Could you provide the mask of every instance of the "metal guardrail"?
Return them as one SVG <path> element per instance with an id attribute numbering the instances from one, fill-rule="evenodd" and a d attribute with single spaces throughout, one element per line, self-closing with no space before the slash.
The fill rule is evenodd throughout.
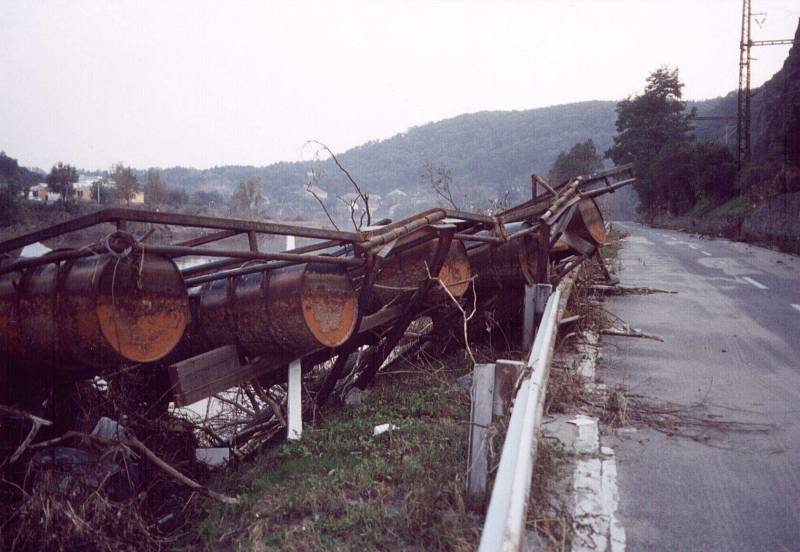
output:
<path id="1" fill-rule="evenodd" d="M 531 376 L 523 382 L 515 398 L 513 410 L 511 415 L 479 546 L 479 552 L 515 551 L 521 550 L 533 470 L 536 458 L 537 437 L 542 417 L 546 390 L 557 331 L 559 310 L 563 289 L 561 284 L 548 299 L 539 329 L 535 338 L 527 364 L 527 369 L 531 371 Z"/>

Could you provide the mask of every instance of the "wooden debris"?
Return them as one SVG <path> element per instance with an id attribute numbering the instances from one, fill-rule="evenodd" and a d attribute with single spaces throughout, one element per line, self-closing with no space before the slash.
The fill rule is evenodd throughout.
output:
<path id="1" fill-rule="evenodd" d="M 677 294 L 677 292 L 669 290 L 664 290 L 656 288 L 642 287 L 628 287 L 617 285 L 593 284 L 588 286 L 588 289 L 594 291 L 610 295 L 624 295 L 629 294 L 642 295 L 646 295 L 658 293 L 673 294 Z"/>
<path id="2" fill-rule="evenodd" d="M 635 337 L 656 340 L 654 341 L 665 342 L 662 337 L 652 334 L 646 334 L 639 329 L 625 325 L 621 328 L 614 327 L 602 329 L 600 333 L 606 335 L 625 337 Z"/>

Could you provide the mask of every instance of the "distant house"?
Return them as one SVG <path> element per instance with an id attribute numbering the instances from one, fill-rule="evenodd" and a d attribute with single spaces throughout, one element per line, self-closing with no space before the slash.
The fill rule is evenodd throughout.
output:
<path id="1" fill-rule="evenodd" d="M 133 197 L 130 201 L 131 204 L 144 204 L 144 193 L 142 192 L 135 192 L 134 196 Z"/>
<path id="2" fill-rule="evenodd" d="M 46 183 L 39 183 L 30 187 L 28 198 L 29 200 L 43 202 L 51 202 L 61 200 L 61 194 L 51 191 Z"/>
<path id="3" fill-rule="evenodd" d="M 311 185 L 306 187 L 306 192 L 311 195 L 316 196 L 322 200 L 326 200 L 328 197 L 328 193 L 324 190 L 315 185 Z"/>
<path id="4" fill-rule="evenodd" d="M 92 194 L 92 189 L 91 185 L 76 184 L 74 187 L 74 197 L 77 201 L 88 202 L 93 201 Z"/>
<path id="5" fill-rule="evenodd" d="M 98 182 L 103 180 L 103 176 L 89 176 L 81 174 L 78 181 L 74 186 L 75 194 L 74 196 L 77 201 L 89 202 L 94 200 L 93 196 L 93 192 L 98 184 Z"/>

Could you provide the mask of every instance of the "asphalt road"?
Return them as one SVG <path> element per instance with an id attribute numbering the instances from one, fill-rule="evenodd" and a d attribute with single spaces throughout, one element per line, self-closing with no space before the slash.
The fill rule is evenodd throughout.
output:
<path id="1" fill-rule="evenodd" d="M 632 326 L 664 338 L 664 342 L 635 338 L 605 336 L 599 376 L 609 386 L 622 384 L 635 393 L 684 404 L 703 403 L 703 410 L 722 420 L 773 425 L 767 433 L 721 432 L 705 427 L 706 444 L 645 429 L 619 432 L 603 437 L 616 450 L 620 495 L 620 518 L 626 530 L 628 550 L 800 550 L 800 258 L 754 246 L 626 223 L 618 225 L 630 233 L 620 253 L 622 286 L 643 286 L 678 292 L 673 294 L 628 295 L 606 299 L 605 308 Z"/>

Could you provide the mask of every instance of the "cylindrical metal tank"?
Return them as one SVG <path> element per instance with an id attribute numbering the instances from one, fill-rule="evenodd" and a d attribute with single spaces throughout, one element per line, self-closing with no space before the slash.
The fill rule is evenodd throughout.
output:
<path id="1" fill-rule="evenodd" d="M 534 284 L 538 268 L 538 245 L 536 235 L 531 233 L 500 244 L 489 244 L 477 241 L 467 242 L 469 260 L 478 275 L 475 286 L 482 288 L 515 287 Z M 530 228 L 527 223 L 508 224 L 506 231 L 510 234 Z"/>
<path id="2" fill-rule="evenodd" d="M 553 259 L 559 260 L 573 254 L 581 254 L 570 245 L 570 235 L 577 237 L 596 248 L 604 244 L 606 237 L 605 224 L 601 212 L 594 200 L 590 198 L 584 198 L 579 203 L 564 231 L 568 235 L 563 236 L 556 242 L 551 250 L 551 255 Z"/>
<path id="3" fill-rule="evenodd" d="M 201 297 L 198 311 L 199 325 L 211 344 L 215 346 L 238 342 L 245 351 L 253 355 L 281 352 L 294 353 L 300 355 L 321 347 L 335 347 L 344 343 L 356 329 L 357 317 L 357 295 L 350 279 L 343 267 L 319 263 L 307 263 L 235 277 L 205 284 L 200 292 Z"/>
<path id="4" fill-rule="evenodd" d="M 152 254 L 143 258 L 135 254 L 120 256 L 105 254 L 59 263 L 52 263 L 0 276 L 0 340 L 3 356 L 22 358 L 37 364 L 46 364 L 66 370 L 95 371 L 121 362 L 152 362 L 161 359 L 175 347 L 183 335 L 188 316 L 188 298 L 180 272 L 173 260 Z"/>
<path id="5" fill-rule="evenodd" d="M 425 239 L 431 231 L 426 228 L 410 235 L 397 245 L 398 248 L 416 241 L 425 240 L 404 250 L 388 256 L 380 270 L 375 283 L 371 310 L 387 305 L 416 290 L 423 281 L 429 277 L 429 269 L 439 246 L 438 238 Z M 456 299 L 467 293 L 471 273 L 470 260 L 463 242 L 453 240 L 438 277 Z M 425 300 L 429 303 L 446 299 L 444 291 L 437 285 L 431 289 Z"/>

